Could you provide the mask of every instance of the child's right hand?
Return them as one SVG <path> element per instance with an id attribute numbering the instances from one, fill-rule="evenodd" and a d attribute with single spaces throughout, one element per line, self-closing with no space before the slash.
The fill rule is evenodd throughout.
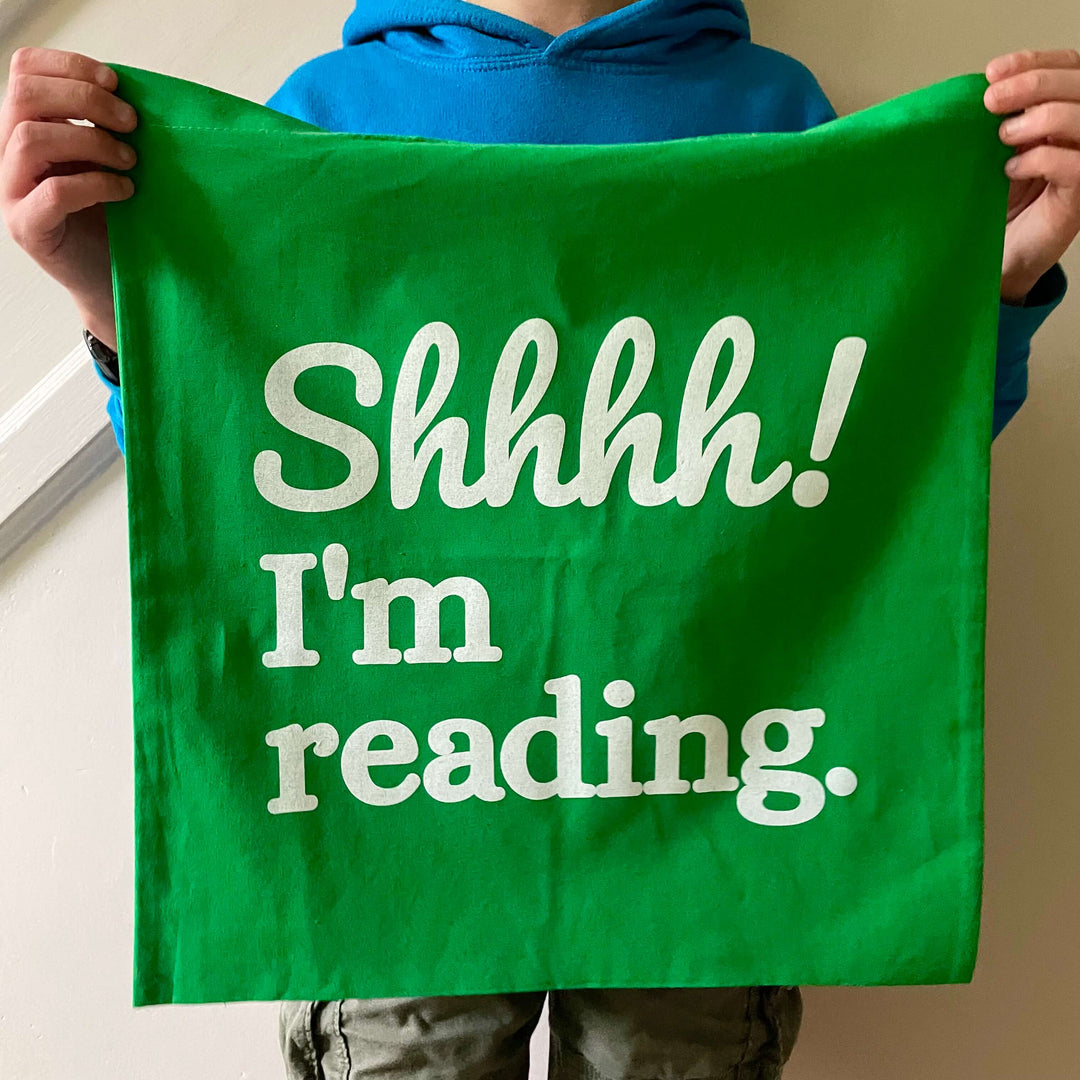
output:
<path id="1" fill-rule="evenodd" d="M 13 53 L 6 93 L 0 108 L 0 213 L 13 239 L 49 274 L 69 291 L 88 330 L 111 348 L 116 349 L 115 317 L 104 203 L 128 198 L 135 189 L 130 177 L 97 169 L 98 164 L 123 170 L 135 164 L 135 151 L 104 129 L 129 133 L 137 124 L 133 108 L 109 91 L 118 85 L 115 71 L 80 53 L 24 46 Z M 94 126 L 69 123 L 70 119 L 89 120 Z"/>

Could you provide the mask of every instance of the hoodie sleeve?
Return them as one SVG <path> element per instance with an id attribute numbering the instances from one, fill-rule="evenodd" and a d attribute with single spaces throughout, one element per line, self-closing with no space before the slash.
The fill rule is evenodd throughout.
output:
<path id="1" fill-rule="evenodd" d="M 995 376 L 995 389 L 991 439 L 996 437 L 1020 407 L 1026 397 L 1028 363 L 1032 337 L 1064 297 L 1068 282 L 1060 263 L 1055 263 L 1037 282 L 1021 303 L 999 302 L 998 337 Z M 815 77 L 807 71 L 810 83 L 805 106 L 808 128 L 835 119 L 837 114 Z"/>
<path id="2" fill-rule="evenodd" d="M 91 367 L 108 392 L 105 404 L 106 413 L 111 424 L 117 444 L 122 454 L 125 453 L 124 432 L 120 386 L 119 382 L 114 382 L 106 376 L 97 363 L 91 357 Z"/>
<path id="3" fill-rule="evenodd" d="M 1060 263 L 1056 263 L 1043 274 L 1020 304 L 1001 302 L 999 309 L 998 339 L 992 438 L 996 436 L 1016 412 L 1025 399 L 1027 390 L 1028 361 L 1032 337 L 1049 315 L 1060 303 L 1066 292 L 1068 280 Z"/>

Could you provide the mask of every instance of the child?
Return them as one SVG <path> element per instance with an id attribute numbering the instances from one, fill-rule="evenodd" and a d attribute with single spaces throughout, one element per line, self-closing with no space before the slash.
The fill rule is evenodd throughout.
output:
<path id="1" fill-rule="evenodd" d="M 458 0 L 361 0 L 344 27 L 344 47 L 317 57 L 293 72 L 266 104 L 326 129 L 483 142 L 600 143 L 658 140 L 727 132 L 799 130 L 831 120 L 836 114 L 810 71 L 783 53 L 751 43 L 742 0 L 504 0 L 483 6 Z M 81 54 L 29 49 L 17 51 L 0 120 L 3 214 L 14 239 L 70 292 L 81 314 L 99 374 L 110 388 L 108 410 L 120 448 L 124 447 L 104 203 L 129 197 L 134 187 L 126 177 L 86 167 L 97 163 L 124 170 L 133 163 L 109 131 L 130 132 L 136 123 L 113 93 L 116 76 Z M 602 1080 L 651 1077 L 768 1080 L 779 1076 L 798 1035 L 802 1005 L 798 987 L 587 989 L 550 991 L 551 1077 Z M 1002 126 L 1001 139 L 1016 147 L 1003 263 L 993 438 L 1024 400 L 1030 338 L 1063 297 L 1067 281 L 1057 261 L 1080 229 L 1080 54 L 1064 51 L 1000 56 L 988 66 L 987 108 L 996 113 L 1020 113 L 1018 130 Z M 401 1077 L 506 1080 L 527 1077 L 529 1040 L 547 995 L 536 993 L 282 1003 L 280 1033 L 289 1080 Z M 41 119 L 86 118 L 96 127 L 42 123 Z"/>

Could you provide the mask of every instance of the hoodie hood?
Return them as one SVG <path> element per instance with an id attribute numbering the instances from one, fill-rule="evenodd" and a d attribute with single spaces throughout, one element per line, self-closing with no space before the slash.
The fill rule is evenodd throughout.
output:
<path id="1" fill-rule="evenodd" d="M 431 61 L 496 63 L 559 58 L 649 66 L 674 63 L 697 55 L 703 49 L 715 50 L 722 40 L 749 39 L 749 22 L 742 0 L 641 0 L 554 36 L 528 23 L 464 0 L 360 0 L 343 27 L 343 43 L 346 47 L 377 39 L 394 49 L 420 55 Z"/>
<path id="2" fill-rule="evenodd" d="M 640 0 L 557 35 L 467 0 L 359 0 L 344 26 L 343 46 L 312 58 L 294 71 L 267 103 L 272 108 L 327 130 L 481 143 L 603 143 L 653 141 L 728 132 L 801 130 L 836 115 L 810 71 L 793 57 L 751 41 L 744 0 Z"/>

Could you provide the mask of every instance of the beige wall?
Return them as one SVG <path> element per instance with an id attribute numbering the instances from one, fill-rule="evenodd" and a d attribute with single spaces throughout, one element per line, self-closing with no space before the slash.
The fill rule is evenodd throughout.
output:
<path id="1" fill-rule="evenodd" d="M 0 1078 L 10 1080 L 136 1076 L 143 1080 L 230 1080 L 281 1076 L 273 1004 L 134 1009 L 130 1008 L 131 862 L 130 646 L 123 463 L 116 462 L 0 568 Z M 1080 829 L 1080 485 L 1080 245 L 1065 260 L 1073 291 L 1035 340 L 1029 400 L 993 447 L 987 702 L 987 855 L 983 936 L 974 983 L 956 987 L 807 989 L 804 1031 L 788 1076 L 793 1080 L 1009 1080 L 1019 1077 L 1080 1078 Z M 1073 0 L 1039 4 L 862 0 L 747 0 L 754 37 L 805 60 L 842 113 L 982 64 L 1011 47 L 1080 45 L 1080 10 Z M 222 5 L 203 0 L 139 4 L 53 2 L 44 21 L 29 25 L 13 44 L 48 43 L 196 79 L 262 100 L 291 66 L 335 44 L 346 5 L 315 0 L 298 20 L 284 1 Z M 0 239 L 0 307 L 7 353 L 0 363 L 0 410 L 70 348 L 78 328 L 63 297 Z M 10 349 L 11 334 L 30 351 Z"/>

